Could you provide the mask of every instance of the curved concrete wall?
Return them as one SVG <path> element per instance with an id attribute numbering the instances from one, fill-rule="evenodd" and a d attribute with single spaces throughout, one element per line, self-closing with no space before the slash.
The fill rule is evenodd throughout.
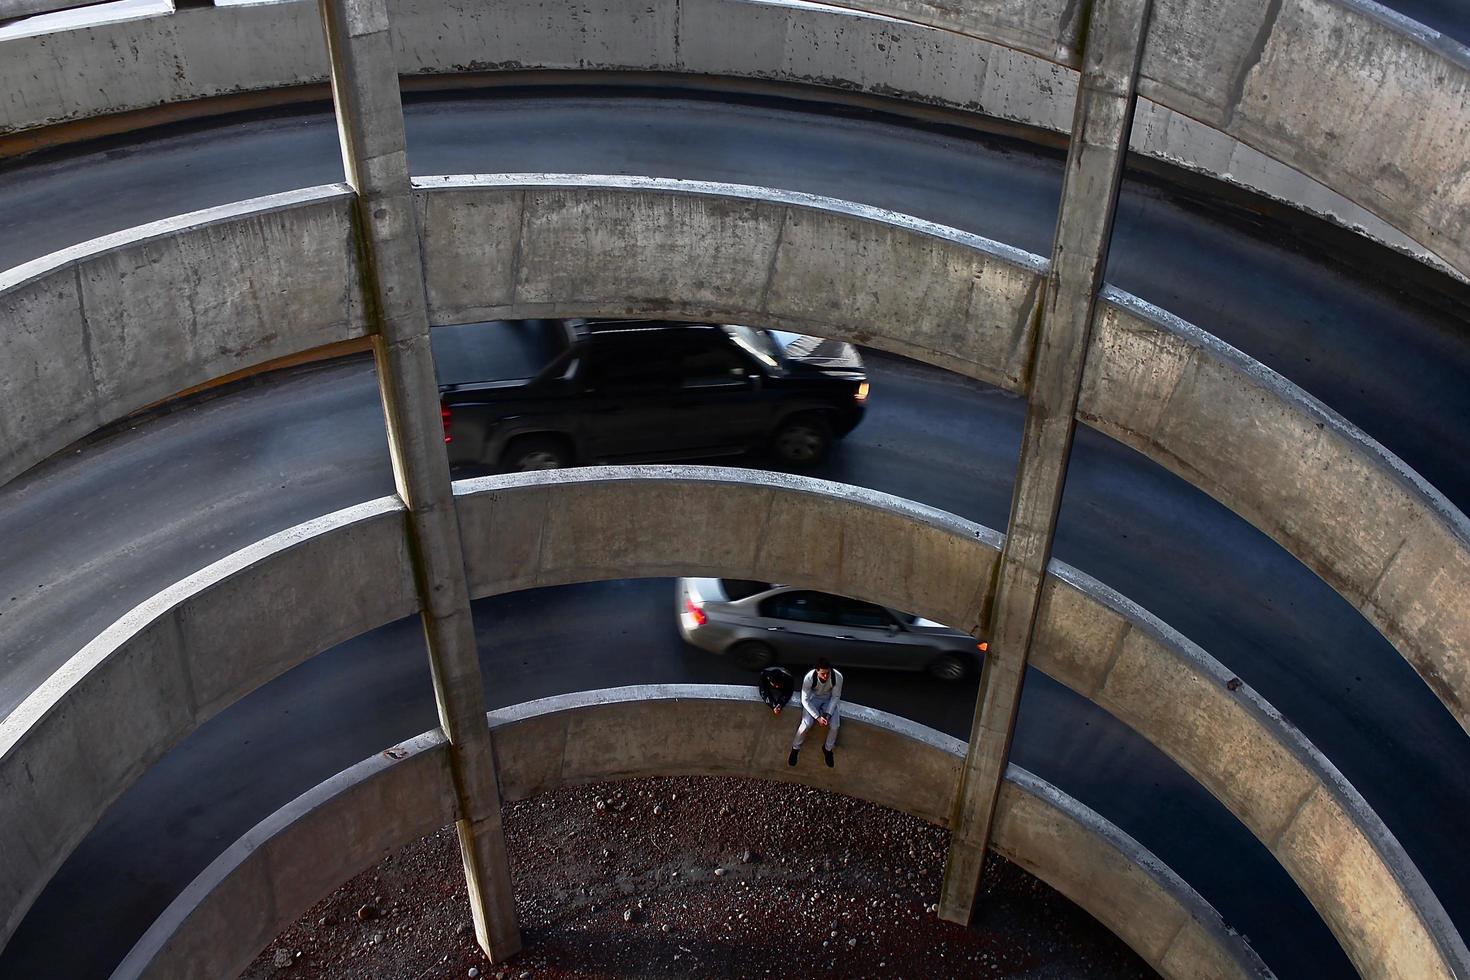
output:
<path id="1" fill-rule="evenodd" d="M 400 0 L 392 5 L 400 72 L 420 76 L 530 69 L 683 72 L 845 89 L 982 114 L 1063 134 L 1070 129 L 1075 88 L 1076 3 L 968 3 L 957 5 L 888 0 L 821 6 L 769 0 L 658 0 L 635 11 L 620 3 L 548 5 L 544 0 L 516 0 L 490 8 L 461 1 Z M 182 10 L 166 15 L 6 41 L 0 28 L 0 55 L 15 66 L 12 89 L 0 95 L 0 135 L 67 121 L 216 97 L 323 83 L 327 69 L 317 13 L 310 2 Z M 1265 30 L 1258 5 L 1239 0 L 1227 10 L 1244 18 L 1245 32 L 1217 31 L 1212 7 L 1169 11 L 1159 16 L 1206 18 L 1212 28 L 1195 37 L 1152 37 L 1145 67 L 1158 67 L 1160 102 L 1140 101 L 1134 150 L 1325 215 L 1422 258 L 1428 254 L 1413 238 L 1427 227 L 1404 222 L 1396 196 L 1378 194 L 1377 216 L 1337 192 L 1336 178 L 1356 189 L 1374 156 L 1342 175 L 1337 159 L 1301 152 L 1318 170 L 1302 168 L 1294 141 L 1279 135 L 1270 148 L 1287 167 L 1225 133 L 1235 113 L 1210 108 L 1231 96 L 1212 89 L 1234 64 L 1235 42 Z M 1360 156 L 1382 147 L 1373 137 L 1434 85 L 1409 76 L 1405 95 L 1363 92 L 1359 101 L 1378 99 L 1348 129 Z M 1400 61 L 1417 54 L 1416 68 L 1455 75 L 1456 50 L 1435 53 L 1393 34 L 1371 38 Z M 1175 62 L 1218 35 L 1230 39 L 1230 50 L 1197 79 Z M 1416 203 L 1444 220 L 1461 213 L 1463 188 L 1446 187 Z M 1272 80 L 1288 87 L 1293 110 L 1320 88 L 1315 78 L 1304 94 L 1295 76 Z M 1465 120 L 1464 104 L 1439 92 L 1436 104 Z M 1431 132 L 1441 152 L 1455 147 L 1452 127 Z M 1335 151 L 1340 132 L 1309 133 Z M 1329 7 L 1330 20 L 1353 20 L 1350 12 Z M 842 10 L 842 6 L 871 9 L 900 19 Z M 1411 160 L 1422 170 L 1440 157 Z"/>
<path id="2" fill-rule="evenodd" d="M 1391 641 L 1466 729 L 1470 730 L 1470 561 L 1470 520 L 1388 450 L 1287 380 L 1196 327 L 1121 292 L 1107 288 L 1095 321 L 1077 418 L 1149 457 L 1202 489 L 1273 538 L 1353 604 Z"/>
<path id="3" fill-rule="evenodd" d="M 738 185 L 650 178 L 547 175 L 425 177 L 415 180 L 431 323 L 456 323 L 503 317 L 658 314 L 695 318 L 737 318 L 870 345 L 932 363 L 1013 391 L 1019 390 L 1033 341 L 1035 312 L 1046 262 L 1040 257 L 973 235 L 885 210 L 805 194 Z"/>
<path id="4" fill-rule="evenodd" d="M 0 484 L 104 424 L 203 381 L 317 346 L 365 335 L 351 227 L 351 194 L 345 186 L 329 185 L 238 203 L 155 222 L 69 248 L 0 273 Z"/>
<path id="5" fill-rule="evenodd" d="M 624 688 L 549 699 L 489 714 L 505 797 L 519 800 L 563 785 L 644 775 L 730 775 L 805 783 L 885 804 L 945 826 L 964 750 L 963 743 L 885 713 L 850 705 L 844 728 L 844 756 L 853 762 L 837 770 L 793 770 L 778 764 L 787 735 L 744 689 L 698 685 Z M 432 732 L 374 757 L 310 791 L 257 826 L 202 873 L 151 928 L 112 977 L 116 980 L 236 975 L 278 934 L 320 897 L 388 852 L 456 819 L 454 795 L 442 738 Z M 1242 937 L 1227 929 L 1211 907 L 1150 853 L 1092 811 L 1014 765 L 1000 796 L 994 848 L 1042 878 L 1106 924 L 1166 978 L 1239 978 L 1271 976 Z M 714 738 L 683 738 L 694 720 Z"/>
<path id="6" fill-rule="evenodd" d="M 1357 791 L 1300 732 L 1212 657 L 1139 607 L 1077 571 L 1053 561 L 1043 593 L 1031 665 L 1093 701 L 1160 748 L 1229 808 L 1270 850 L 1317 907 L 1363 976 L 1462 976 L 1470 962 L 1470 952 L 1409 856 Z M 1374 923 L 1371 940 L 1361 930 L 1366 920 Z"/>
<path id="7" fill-rule="evenodd" d="M 369 628 L 409 615 L 418 609 L 400 506 L 394 497 L 362 504 L 271 536 L 213 564 L 141 604 L 90 643 L 0 723 L 0 897 L 0 946 L 7 939 L 51 876 L 112 803 L 168 749 L 216 713 L 290 667 Z"/>
<path id="8" fill-rule="evenodd" d="M 993 531 L 943 512 L 866 490 L 760 472 L 698 467 L 679 468 L 677 483 L 665 467 L 616 467 L 494 477 L 461 482 L 456 489 L 471 594 L 477 597 L 536 587 L 602 579 L 697 574 L 786 582 L 863 598 L 984 634 L 976 612 L 985 608 L 1000 542 Z M 1231 673 L 1194 644 L 1099 583 L 1058 562 L 1052 562 L 1038 620 L 1034 665 L 1119 717 L 1191 773 L 1269 848 L 1319 909 L 1363 976 L 1455 976 L 1470 973 L 1470 952 L 1413 863 L 1369 806 L 1312 744 L 1246 685 L 1230 690 Z M 697 539 L 667 534 L 670 526 L 701 528 Z"/>
<path id="9" fill-rule="evenodd" d="M 15 829 L 4 844 L 18 853 L 0 866 L 7 935 L 64 858 L 109 805 L 161 753 L 225 705 L 335 642 L 414 610 L 399 505 L 383 499 L 281 534 L 214 566 L 137 610 L 89 647 L 0 726 L 0 825 Z M 995 532 L 926 507 L 861 489 L 768 473 L 698 467 L 616 467 L 487 478 L 457 486 L 457 505 L 471 591 L 477 596 L 568 582 L 688 573 L 795 582 L 883 603 L 977 630 L 1001 542 Z M 1470 958 L 1437 902 L 1388 831 L 1311 746 L 1245 687 L 1227 695 L 1225 669 L 1141 612 L 1063 566 L 1056 566 L 1041 629 L 1052 640 L 1041 664 L 1131 724 L 1193 773 L 1277 853 L 1366 976 L 1392 976 L 1401 965 L 1418 976 L 1453 976 Z M 701 527 L 697 538 L 668 536 L 669 525 Z"/>
<path id="10" fill-rule="evenodd" d="M 1032 341 L 1043 260 L 992 242 L 889 212 L 784 191 L 648 178 L 512 175 L 420 178 L 420 221 L 432 322 L 447 323 L 494 317 L 636 313 L 727 319 L 797 329 L 889 350 L 1017 391 Z M 1458 510 L 1384 448 L 1285 379 L 1179 319 L 1110 288 L 1099 305 L 1078 417 L 1181 475 L 1274 538 L 1366 613 L 1470 732 L 1470 605 L 1457 598 L 1470 593 L 1470 525 Z"/>
<path id="11" fill-rule="evenodd" d="M 809 195 L 734 185 L 634 177 L 512 175 L 421 178 L 416 195 L 431 321 L 448 323 L 498 317 L 628 313 L 720 318 L 807 331 L 891 350 L 1013 391 L 1021 388 L 1045 263 L 1039 257 L 972 235 L 879 209 Z M 1282 378 L 1188 324 L 1111 289 L 1099 307 L 1078 416 L 1183 476 L 1267 532 L 1366 613 L 1470 732 L 1470 603 L 1470 526 L 1463 515 L 1381 446 Z M 1 338 L 0 419 L 18 419 L 15 449 L 0 457 L 2 478 L 129 410 L 243 366 L 362 333 L 344 197 L 337 187 L 309 189 L 186 223 L 176 243 L 161 229 L 113 236 L 126 244 L 118 259 L 108 238 L 32 264 L 0 282 L 0 309 L 13 310 L 19 329 Z M 295 262 L 287 238 L 296 232 L 327 249 L 318 260 Z M 250 278 L 239 268 L 253 247 L 271 253 L 270 276 Z M 86 404 L 99 377 L 108 381 L 94 413 L 68 415 L 68 398 Z M 191 357 L 175 364 L 167 355 L 181 321 Z M 90 296 L 107 297 L 105 329 L 91 327 Z M 43 429 L 23 425 L 39 408 L 66 422 Z M 285 335 L 299 308 L 317 317 Z M 141 310 L 143 329 L 111 310 Z M 168 274 L 187 274 L 182 294 L 168 287 Z"/>

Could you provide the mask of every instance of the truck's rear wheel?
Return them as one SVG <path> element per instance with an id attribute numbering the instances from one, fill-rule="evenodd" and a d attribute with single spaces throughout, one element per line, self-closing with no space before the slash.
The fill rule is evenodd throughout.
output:
<path id="1" fill-rule="evenodd" d="M 562 468 L 570 465 L 571 459 L 568 447 L 562 440 L 547 436 L 523 436 L 511 441 L 501 458 L 501 469 L 508 472 L 521 472 Z"/>

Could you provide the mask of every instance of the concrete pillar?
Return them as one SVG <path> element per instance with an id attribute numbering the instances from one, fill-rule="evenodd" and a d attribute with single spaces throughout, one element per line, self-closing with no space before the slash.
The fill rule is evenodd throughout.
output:
<path id="1" fill-rule="evenodd" d="M 500 798 L 472 622 L 457 519 L 454 507 L 429 338 L 426 299 L 408 169 L 403 116 L 385 0 L 319 0 L 331 62 L 331 77 L 347 181 L 356 190 L 357 228 L 366 295 L 372 307 L 376 328 L 373 345 L 397 489 L 408 508 L 408 524 L 440 723 L 447 737 L 461 815 L 457 827 L 478 941 L 494 962 L 514 956 L 521 948 L 502 827 Z"/>
<path id="2" fill-rule="evenodd" d="M 989 642 L 966 759 L 955 804 L 952 838 L 938 913 L 949 921 L 968 924 L 972 915 L 999 791 L 1006 767 L 1046 568 L 1049 562 L 1075 423 L 1075 415 L 1095 301 L 1105 267 L 1115 207 L 1135 102 L 1135 91 L 1151 0 L 1094 0 L 1083 45 L 1083 64 L 1051 261 L 1031 365 L 1028 404 L 1012 507 L 991 610 Z"/>

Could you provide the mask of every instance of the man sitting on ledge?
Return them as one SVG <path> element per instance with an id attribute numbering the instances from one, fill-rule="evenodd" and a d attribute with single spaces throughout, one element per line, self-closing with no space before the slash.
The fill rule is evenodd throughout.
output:
<path id="1" fill-rule="evenodd" d="M 802 716 L 788 759 L 788 766 L 797 766 L 798 755 L 808 731 L 814 723 L 828 729 L 823 750 L 826 765 L 830 768 L 835 766 L 833 751 L 840 723 L 840 707 L 843 678 L 841 673 L 833 669 L 827 660 L 819 659 L 814 669 L 808 672 L 803 680 L 801 694 Z"/>

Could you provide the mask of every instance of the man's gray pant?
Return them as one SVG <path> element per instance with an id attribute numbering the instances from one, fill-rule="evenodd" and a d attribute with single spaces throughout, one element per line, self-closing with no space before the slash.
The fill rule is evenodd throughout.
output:
<path id="1" fill-rule="evenodd" d="M 830 751 L 834 748 L 840 724 L 840 704 L 830 712 L 829 722 L 824 748 Z M 802 747 L 808 730 L 818 722 L 804 710 L 792 746 L 793 750 L 798 750 Z M 820 714 L 828 711 L 828 701 L 812 699 L 812 707 Z"/>

